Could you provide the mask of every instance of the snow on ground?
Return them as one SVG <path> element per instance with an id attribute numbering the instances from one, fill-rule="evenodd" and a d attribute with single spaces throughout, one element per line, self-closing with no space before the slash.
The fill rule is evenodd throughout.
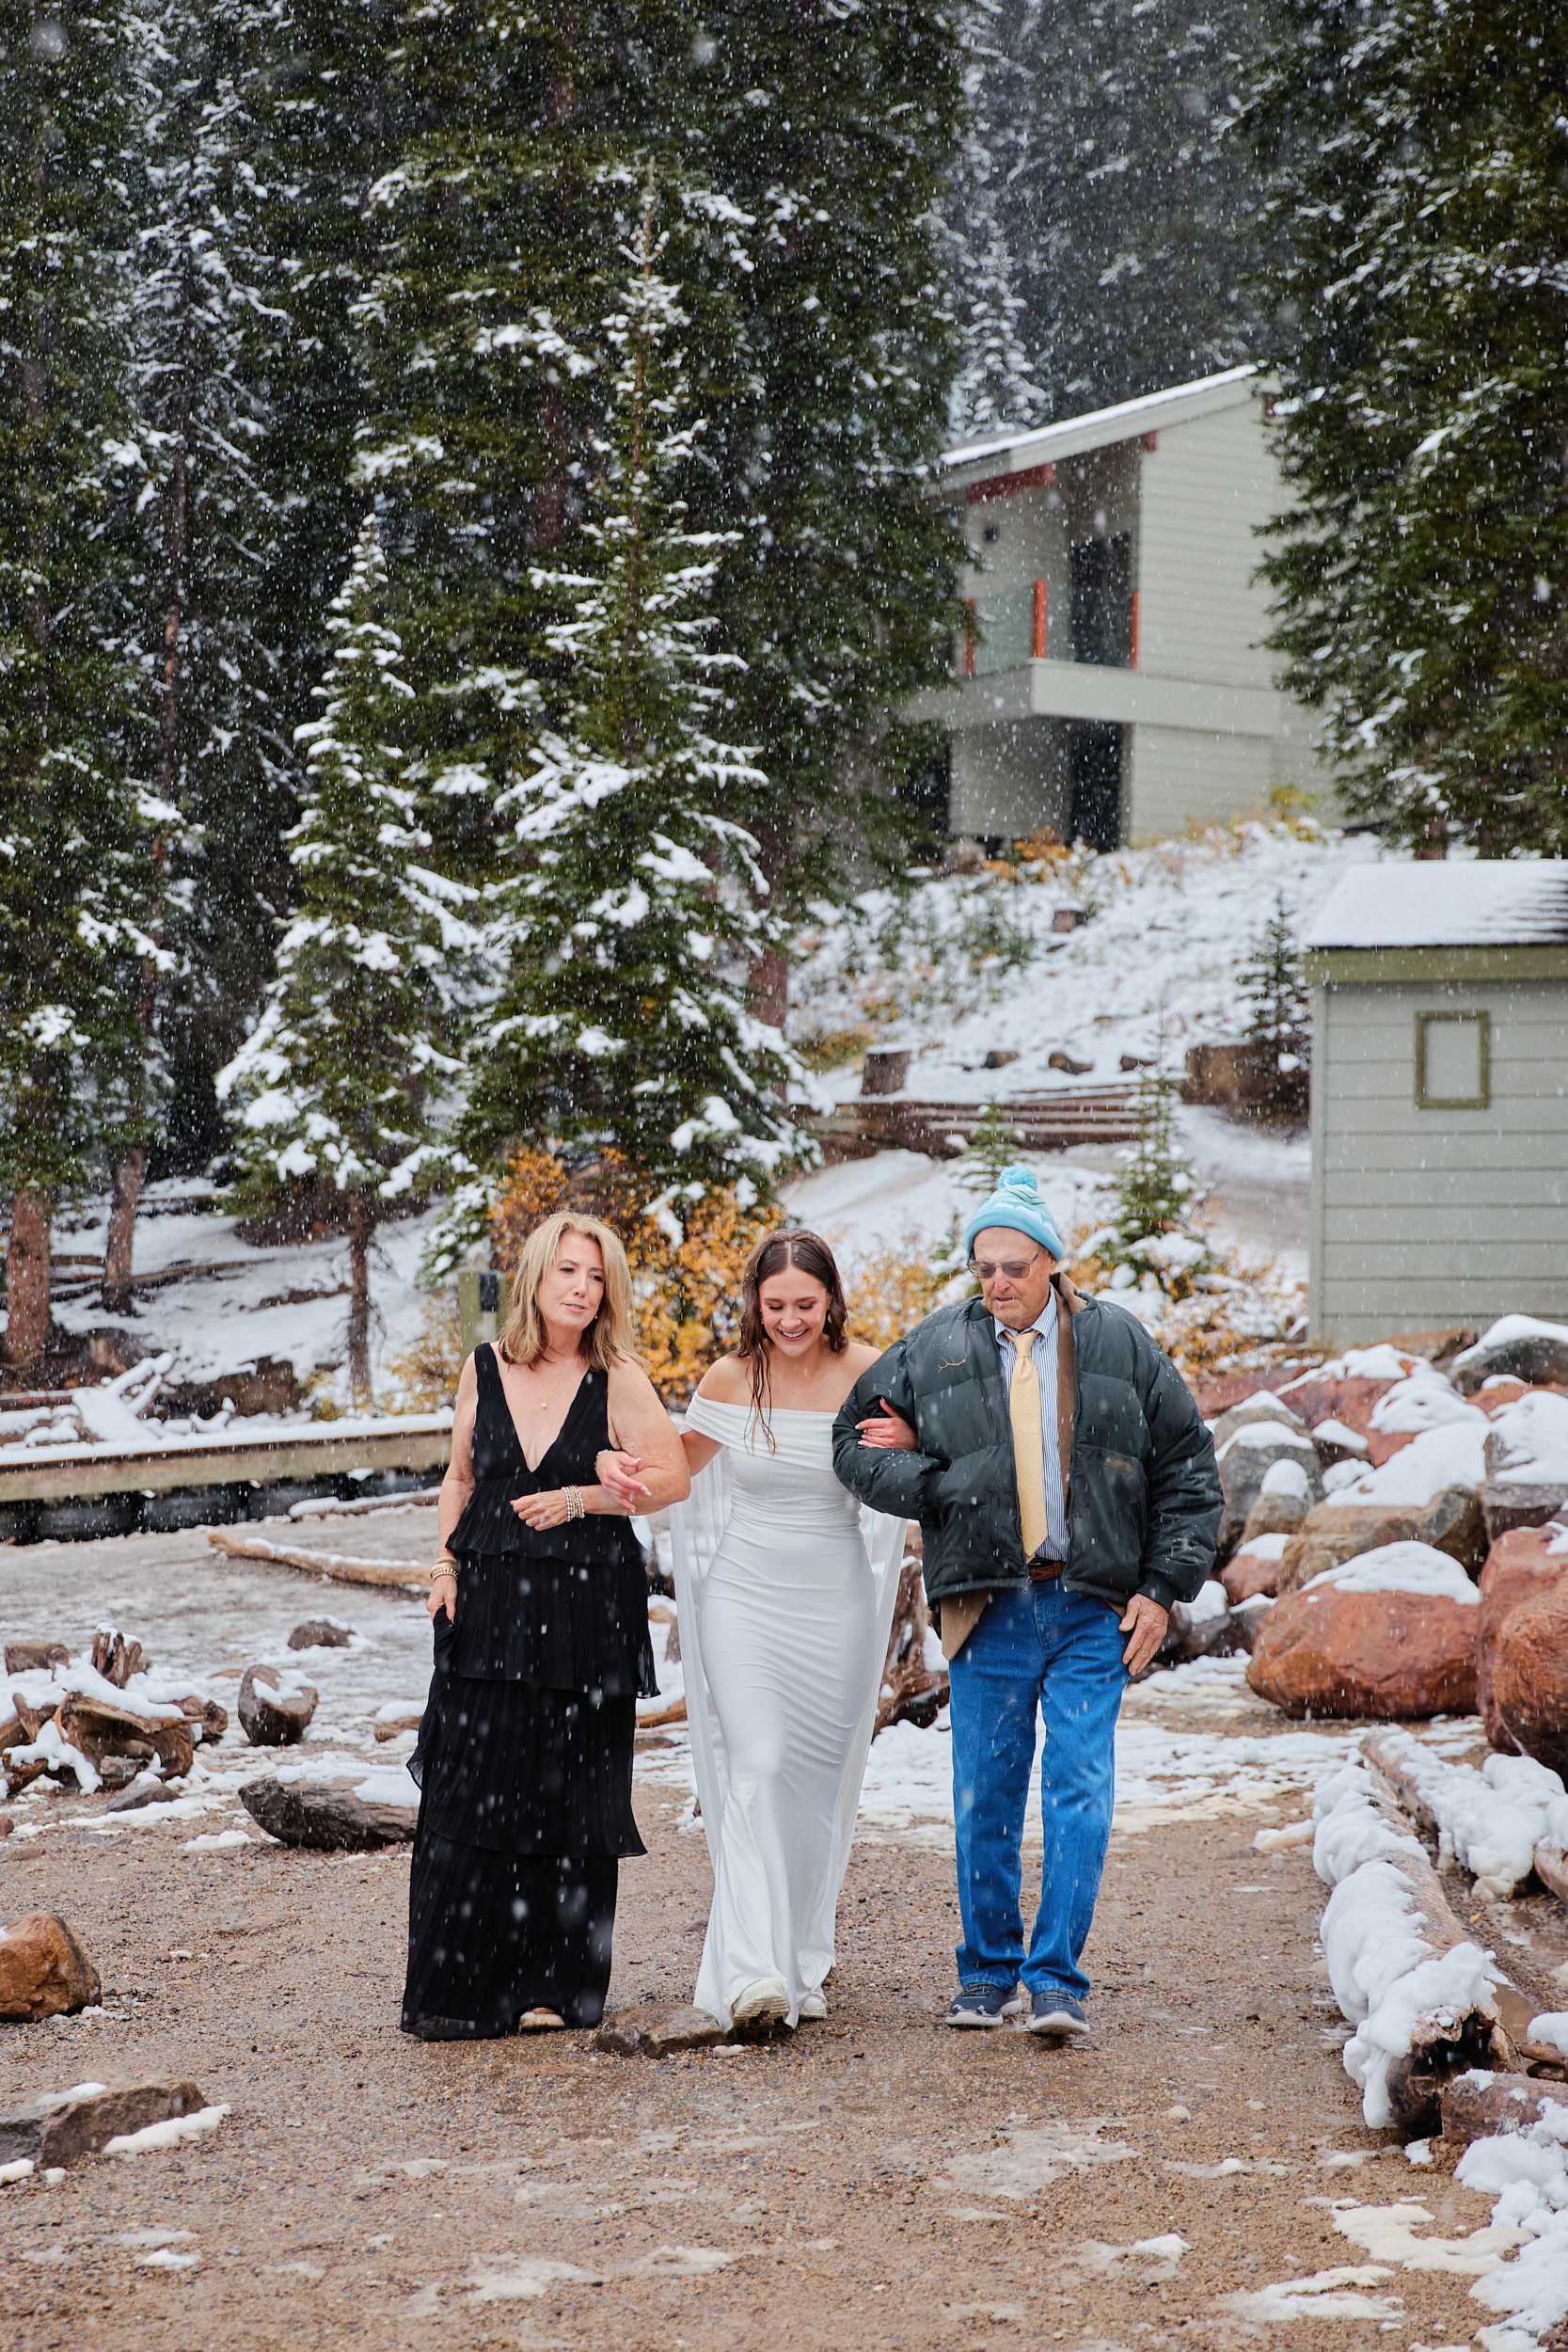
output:
<path id="1" fill-rule="evenodd" d="M 1313 825 L 1250 822 L 1142 849 L 1075 857 L 1037 880 L 955 876 L 918 885 L 902 920 L 889 892 L 868 891 L 846 914 L 808 933 L 792 983 L 791 1030 L 806 1039 L 873 1027 L 879 1046 L 911 1048 L 911 1095 L 961 1101 L 1124 1080 L 1120 1056 L 1152 1057 L 1164 1040 L 1167 1059 L 1178 1065 L 1187 1044 L 1242 1035 L 1246 1023 L 1239 975 L 1282 893 L 1298 936 L 1346 871 L 1381 854 L 1369 838 L 1324 833 Z M 1083 906 L 1090 919 L 1065 936 L 1051 931 L 1057 907 Z M 846 1066 L 824 1082 L 838 1100 L 857 1091 L 857 1071 Z M 1091 1067 L 1084 1076 L 1050 1070 L 1048 1055 L 1059 1049 Z M 981 1067 L 987 1050 L 1016 1051 L 1019 1058 L 1000 1072 Z"/>

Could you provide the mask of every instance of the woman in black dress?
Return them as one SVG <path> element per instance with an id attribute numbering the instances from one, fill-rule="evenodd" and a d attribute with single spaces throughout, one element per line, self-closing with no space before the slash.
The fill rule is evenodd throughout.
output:
<path id="1" fill-rule="evenodd" d="M 435 1628 L 435 1672 L 410 1770 L 422 1790 L 412 1867 L 404 2029 L 427 2040 L 480 2038 L 599 2022 L 610 1979 L 619 1857 L 644 1852 L 630 1805 L 636 1697 L 656 1692 L 641 1557 L 628 1522 L 628 1505 L 596 1484 L 597 1455 L 614 1450 L 622 1486 L 652 1509 L 685 1497 L 689 1481 L 677 1435 L 632 1350 L 631 1285 L 624 1249 L 608 1226 L 563 1211 L 546 1220 L 524 1245 L 508 1321 L 497 1343 L 479 1347 L 462 1371 L 428 1606 Z"/>

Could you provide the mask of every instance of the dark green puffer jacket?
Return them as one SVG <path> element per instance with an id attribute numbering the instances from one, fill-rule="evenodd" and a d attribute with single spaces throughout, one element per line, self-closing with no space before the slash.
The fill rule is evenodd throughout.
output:
<path id="1" fill-rule="evenodd" d="M 1181 1377 L 1134 1317 L 1120 1309 L 1083 1297 L 1058 1274 L 1058 1412 L 1070 1539 L 1064 1583 L 1120 1610 L 1138 1592 L 1164 1606 L 1195 1597 L 1213 1565 L 1223 1500 L 1212 1440 Z M 834 1470 L 846 1487 L 878 1511 L 920 1521 L 927 1599 L 1027 1581 L 1006 1397 L 992 1321 L 979 1298 L 936 1311 L 888 1350 L 858 1382 L 834 1420 Z M 884 1400 L 916 1430 L 916 1452 L 863 1448 L 855 1426 Z"/>

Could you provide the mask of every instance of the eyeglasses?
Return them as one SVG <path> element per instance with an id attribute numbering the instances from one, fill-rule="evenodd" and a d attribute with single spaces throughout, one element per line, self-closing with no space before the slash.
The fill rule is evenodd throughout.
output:
<path id="1" fill-rule="evenodd" d="M 969 1269 L 985 1285 L 1003 1276 L 1010 1281 L 1021 1281 L 1044 1253 L 1037 1249 L 1030 1259 L 1022 1262 L 1010 1261 L 994 1263 L 980 1261 L 971 1257 L 968 1262 Z"/>

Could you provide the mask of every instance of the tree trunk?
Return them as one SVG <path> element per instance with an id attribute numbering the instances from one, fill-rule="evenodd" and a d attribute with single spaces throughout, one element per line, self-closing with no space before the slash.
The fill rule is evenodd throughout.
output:
<path id="1" fill-rule="evenodd" d="M 348 1328 L 348 1365 L 354 1404 L 369 1406 L 372 1403 L 369 1347 L 370 1308 L 368 1279 L 368 1251 L 372 1229 L 372 1219 L 362 1192 L 356 1190 L 351 1198 L 348 1230 L 351 1263 L 351 1295 Z"/>
<path id="2" fill-rule="evenodd" d="M 50 1202 L 45 1195 L 31 1189 L 19 1191 L 14 1198 L 7 1261 L 8 1321 L 5 1341 L 5 1361 L 13 1365 L 31 1363 L 45 1354 L 50 1329 Z"/>
<path id="3" fill-rule="evenodd" d="M 754 1015 L 771 1026 L 783 1029 L 788 1004 L 788 964 L 784 949 L 769 946 L 754 959 L 748 977 Z M 756 828 L 759 850 L 758 863 L 770 890 L 769 905 L 775 904 L 789 867 L 789 839 L 786 822 L 767 818 Z"/>
<path id="4" fill-rule="evenodd" d="M 130 1147 L 114 1165 L 102 1299 L 105 1312 L 129 1313 L 134 1306 L 131 1283 L 135 1225 L 146 1165 L 146 1147 L 139 1144 Z"/>

